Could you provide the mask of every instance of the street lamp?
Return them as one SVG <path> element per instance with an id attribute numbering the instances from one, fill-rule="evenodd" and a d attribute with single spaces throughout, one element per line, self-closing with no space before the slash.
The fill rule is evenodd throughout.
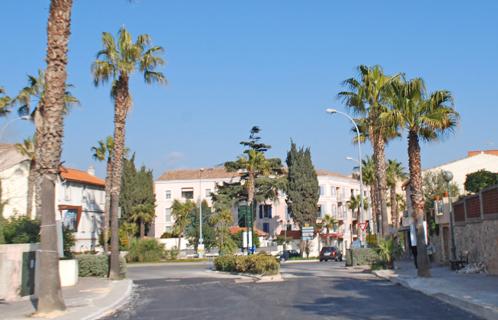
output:
<path id="1" fill-rule="evenodd" d="M 362 154 L 361 150 L 360 131 L 357 124 L 353 118 L 347 114 L 343 112 L 330 108 L 326 108 L 326 112 L 332 115 L 335 114 L 340 114 L 344 116 L 350 120 L 353 124 L 355 128 L 357 134 L 358 156 L 359 169 L 360 187 L 360 210 L 361 220 L 363 223 L 365 218 L 364 211 L 364 192 L 363 188 L 362 165 Z M 350 157 L 347 158 L 351 158 L 353 161 L 354 159 Z"/>
<path id="2" fill-rule="evenodd" d="M 442 172 L 443 178 L 447 184 L 448 194 L 448 198 L 450 207 L 449 216 L 450 214 L 450 219 L 451 241 L 451 247 L 452 259 L 456 261 L 456 246 L 454 228 L 454 215 L 452 202 L 451 198 L 452 198 L 451 192 L 450 183 L 453 179 L 453 175 L 452 172 L 448 171 L 444 171 Z"/>
<path id="3" fill-rule="evenodd" d="M 202 220 L 202 173 L 204 172 L 204 168 L 200 168 L 199 173 L 199 233 L 198 254 L 200 258 L 202 258 L 204 251 L 203 237 L 202 228 L 203 221 Z"/>
<path id="4" fill-rule="evenodd" d="M 12 124 L 14 122 L 18 120 L 30 120 L 32 119 L 30 115 L 25 115 L 23 116 L 19 116 L 21 117 L 14 118 L 8 121 L 1 127 L 0 132 L 0 142 L 3 137 L 3 135 L 8 126 Z"/>

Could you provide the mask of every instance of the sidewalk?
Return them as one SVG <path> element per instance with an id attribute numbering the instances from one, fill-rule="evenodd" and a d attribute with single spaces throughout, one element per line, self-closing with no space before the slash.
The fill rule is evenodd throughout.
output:
<path id="1" fill-rule="evenodd" d="M 78 284 L 73 287 L 63 288 L 63 295 L 67 310 L 63 313 L 49 318 L 52 319 L 62 320 L 77 319 L 86 319 L 84 320 L 98 319 L 112 312 L 121 306 L 127 301 L 131 294 L 133 284 L 131 280 L 111 281 L 101 278 L 80 278 Z M 47 319 L 30 316 L 36 311 L 35 310 L 32 300 L 24 299 L 22 301 L 12 302 L 0 302 L 0 314 L 2 319 Z"/>
<path id="2" fill-rule="evenodd" d="M 487 275 L 483 274 L 458 274 L 447 267 L 433 266 L 431 270 L 432 278 L 418 278 L 413 263 L 408 261 L 396 262 L 397 270 L 383 270 L 373 271 L 377 276 L 401 285 L 421 292 L 427 295 L 432 296 L 445 302 L 468 311 L 485 319 L 498 319 L 498 276 Z"/>

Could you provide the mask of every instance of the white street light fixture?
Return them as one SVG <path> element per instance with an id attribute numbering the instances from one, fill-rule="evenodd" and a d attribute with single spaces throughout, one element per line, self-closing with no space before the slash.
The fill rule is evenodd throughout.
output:
<path id="1" fill-rule="evenodd" d="M 362 161 L 361 163 L 362 157 L 361 146 L 360 131 L 356 122 L 352 117 L 345 113 L 332 108 L 328 108 L 327 107 L 326 112 L 332 115 L 335 114 L 340 114 L 344 116 L 350 120 L 353 124 L 355 128 L 357 135 L 358 155 L 358 159 L 354 159 L 350 157 L 346 158 L 349 160 L 356 160 L 359 164 L 360 191 L 360 209 L 361 219 L 362 223 L 365 218 L 364 211 L 364 193 L 363 188 L 362 165 Z"/>
<path id="2" fill-rule="evenodd" d="M 0 130 L 0 141 L 3 137 L 4 133 L 8 126 L 12 124 L 14 122 L 18 120 L 30 120 L 32 119 L 30 115 L 26 115 L 22 116 L 19 117 L 15 118 L 14 118 L 9 121 L 8 121 L 4 124 Z"/>
<path id="3" fill-rule="evenodd" d="M 203 173 L 205 169 L 204 168 L 200 168 L 199 173 L 199 240 L 198 247 L 197 249 L 199 258 L 203 258 L 204 249 L 203 238 L 202 223 L 203 225 L 202 216 L 202 173 Z"/>
<path id="4" fill-rule="evenodd" d="M 452 202 L 452 198 L 450 182 L 453 180 L 453 173 L 449 171 L 444 171 L 442 172 L 443 178 L 447 183 L 449 206 L 450 221 L 451 241 L 451 247 L 452 259 L 455 260 L 457 259 L 456 254 L 456 245 L 454 229 L 454 215 Z"/>

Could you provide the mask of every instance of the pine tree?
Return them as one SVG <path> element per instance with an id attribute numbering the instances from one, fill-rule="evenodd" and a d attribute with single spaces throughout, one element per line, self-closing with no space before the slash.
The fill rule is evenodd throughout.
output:
<path id="1" fill-rule="evenodd" d="M 319 185 L 316 172 L 311 159 L 311 153 L 310 148 L 303 147 L 298 150 L 295 143 L 291 141 L 291 148 L 287 155 L 286 163 L 288 167 L 287 186 L 287 202 L 290 213 L 293 219 L 301 228 L 306 225 L 315 226 L 318 215 Z"/>

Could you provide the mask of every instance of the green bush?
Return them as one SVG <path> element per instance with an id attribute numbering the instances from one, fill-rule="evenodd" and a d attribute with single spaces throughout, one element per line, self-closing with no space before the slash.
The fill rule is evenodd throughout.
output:
<path id="1" fill-rule="evenodd" d="M 99 255 L 84 254 L 80 255 L 77 255 L 76 258 L 78 260 L 79 268 L 79 277 L 107 277 L 109 269 L 109 256 L 105 255 Z M 122 258 L 120 258 L 120 273 L 122 277 L 126 277 L 126 261 Z"/>
<path id="2" fill-rule="evenodd" d="M 159 243 L 156 239 L 135 239 L 131 241 L 131 242 L 128 254 L 127 253 L 126 260 L 129 262 L 158 262 L 164 257 L 165 253 L 164 249 L 164 245 Z"/>
<path id="3" fill-rule="evenodd" d="M 279 273 L 279 264 L 276 259 L 272 256 L 264 254 L 256 254 L 258 255 L 244 256 L 238 256 L 230 255 L 217 257 L 214 261 L 215 269 L 219 271 L 229 272 L 246 273 L 265 275 L 271 275 Z"/>
<path id="4" fill-rule="evenodd" d="M 72 254 L 71 250 L 72 248 L 75 244 L 75 238 L 73 232 L 63 227 L 63 247 L 64 257 L 68 258 L 72 258 Z"/>
<path id="5" fill-rule="evenodd" d="M 3 221 L 3 232 L 6 244 L 33 243 L 39 242 L 40 224 L 39 220 L 33 220 L 28 217 L 24 216 L 14 216 Z"/>
<path id="6" fill-rule="evenodd" d="M 176 238 L 179 236 L 177 235 L 176 234 L 172 232 L 167 232 L 167 231 L 163 233 L 160 238 L 163 239 Z"/>
<path id="7" fill-rule="evenodd" d="M 353 264 L 354 266 L 365 265 L 371 265 L 375 262 L 379 260 L 379 256 L 376 250 L 372 248 L 358 248 L 354 249 L 350 249 L 352 250 Z"/>

